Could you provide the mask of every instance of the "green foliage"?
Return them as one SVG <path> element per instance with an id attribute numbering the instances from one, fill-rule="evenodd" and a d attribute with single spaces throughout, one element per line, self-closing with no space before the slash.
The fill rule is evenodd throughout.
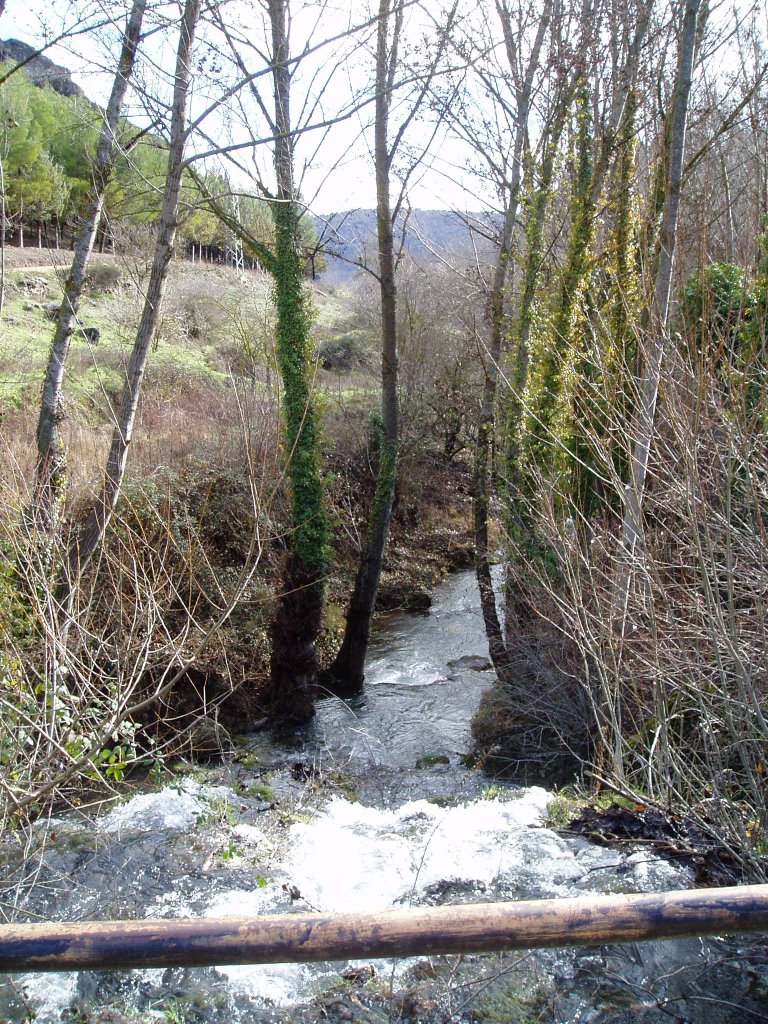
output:
<path id="1" fill-rule="evenodd" d="M 65 178 L 68 192 L 66 207 L 63 212 L 67 217 L 80 212 L 91 183 L 91 168 L 93 156 L 96 151 L 101 123 L 101 114 L 93 105 L 79 97 L 64 97 L 49 88 L 31 87 L 31 98 L 35 121 L 41 126 L 49 159 L 62 171 Z"/>
<path id="2" fill-rule="evenodd" d="M 17 643 L 29 635 L 31 626 L 29 616 L 29 605 L 24 600 L 19 589 L 16 567 L 16 560 L 0 549 L 0 635 L 4 642 Z"/>
<path id="3" fill-rule="evenodd" d="M 95 777 L 101 772 L 109 780 L 120 783 L 123 779 L 130 755 L 129 751 L 120 744 L 116 744 L 113 748 L 103 748 L 95 758 L 93 763 L 97 773 Z"/>
<path id="4" fill-rule="evenodd" d="M 180 228 L 181 235 L 196 242 L 224 247 L 232 243 L 234 231 L 226 222 L 241 226 L 244 246 L 249 255 L 262 262 L 265 252 L 272 253 L 275 246 L 275 228 L 270 201 L 256 194 L 243 192 L 234 188 L 226 176 L 209 171 L 200 176 L 200 187 L 189 176 L 185 178 L 182 200 L 188 212 Z M 328 265 L 325 257 L 315 251 L 319 243 L 314 218 L 307 212 L 300 212 L 297 207 L 296 238 L 304 275 L 321 272 Z"/>
<path id="5" fill-rule="evenodd" d="M 230 838 L 224 850 L 219 855 L 221 860 L 225 862 L 233 860 L 236 857 L 240 855 L 240 850 L 234 838 Z"/>
<path id="6" fill-rule="evenodd" d="M 418 769 L 436 766 L 437 765 L 447 765 L 451 762 L 448 756 L 441 754 L 425 754 L 416 759 L 415 766 Z"/>
<path id="7" fill-rule="evenodd" d="M 556 159 L 556 144 L 565 121 L 566 109 L 564 104 L 545 144 L 536 187 L 530 186 L 535 176 L 532 171 L 529 177 L 527 193 L 523 201 L 525 216 L 525 254 L 522 283 L 513 335 L 510 376 L 512 387 L 506 401 L 505 419 L 506 527 L 511 532 L 528 519 L 523 496 L 531 481 L 524 465 L 524 456 L 530 423 L 522 410 L 530 408 L 532 382 L 530 372 L 533 328 L 538 319 L 536 296 L 543 256 L 545 218 L 551 195 Z"/>
<path id="8" fill-rule="evenodd" d="M 13 75 L 4 83 L 0 98 L 0 137 L 4 166 L 7 213 L 10 218 L 43 219 L 62 214 L 71 194 L 63 167 L 56 163 L 48 149 L 46 131 L 50 129 L 49 106 L 54 103 L 55 94 L 50 88 L 38 89 L 23 75 Z"/>
<path id="9" fill-rule="evenodd" d="M 693 272 L 686 281 L 683 290 L 681 308 L 681 316 L 685 330 L 696 339 L 697 348 L 701 349 L 707 337 L 717 346 L 713 355 L 717 363 L 724 357 L 723 346 L 738 347 L 738 341 L 745 324 L 756 306 L 757 298 L 746 271 L 734 264 L 714 262 Z"/>
<path id="10" fill-rule="evenodd" d="M 502 797 L 505 792 L 504 788 L 498 784 L 491 784 L 482 791 L 480 798 L 486 800 L 495 800 Z"/>
<path id="11" fill-rule="evenodd" d="M 759 420 L 764 420 L 766 409 L 765 385 L 768 368 L 766 353 L 766 328 L 768 324 L 768 276 L 761 264 L 754 278 L 737 265 L 716 262 L 694 271 L 685 282 L 681 298 L 681 320 L 689 357 L 704 361 L 728 387 L 732 401 Z M 765 245 L 764 236 L 760 236 L 759 243 Z"/>
<path id="12" fill-rule="evenodd" d="M 4 164 L 8 216 L 18 221 L 47 220 L 56 217 L 71 222 L 82 212 L 92 181 L 92 167 L 104 114 L 84 97 L 64 97 L 47 86 L 35 86 L 23 72 L 8 77 L 0 94 L 0 148 Z M 106 192 L 105 209 L 111 221 L 135 225 L 153 223 L 159 215 L 167 164 L 167 146 L 163 140 L 150 133 L 135 142 L 140 130 L 124 118 L 120 120 L 116 134 L 119 146 Z M 181 233 L 204 242 L 224 243 L 228 239 L 216 217 L 200 205 L 199 190 L 188 173 L 182 186 L 182 206 L 187 212 Z M 249 218 L 251 207 L 257 206 L 265 237 L 269 232 L 269 215 L 264 202 L 253 199 L 248 206 Z M 313 230 L 307 217 L 305 230 L 307 248 L 314 243 Z M 220 191 L 218 177 L 212 191 Z"/>
<path id="13" fill-rule="evenodd" d="M 302 282 L 302 265 L 297 243 L 298 212 L 294 204 L 275 202 L 272 207 L 275 229 L 275 260 L 274 297 L 277 310 L 277 356 L 284 389 L 284 431 L 292 499 L 293 541 L 296 554 L 305 565 L 321 572 L 325 565 L 327 532 L 320 459 L 319 424 L 312 394 L 313 351 L 310 332 L 313 316 L 312 304 Z"/>
<path id="14" fill-rule="evenodd" d="M 248 795 L 262 800 L 266 802 L 271 803 L 275 801 L 275 794 L 269 785 L 264 782 L 255 782 L 250 785 L 247 790 Z"/>
<path id="15" fill-rule="evenodd" d="M 224 796 L 212 795 L 204 799 L 208 807 L 196 817 L 196 824 L 201 827 L 206 827 L 211 825 L 222 827 L 237 824 L 238 818 L 236 811 Z"/>
<path id="16" fill-rule="evenodd" d="M 89 267 L 86 279 L 86 285 L 91 293 L 109 293 L 117 291 L 120 287 L 123 276 L 121 268 L 115 263 L 92 263 Z"/>
<path id="17" fill-rule="evenodd" d="M 579 430 L 581 394 L 591 369 L 585 350 L 585 304 L 588 300 L 587 284 L 591 270 L 592 246 L 595 229 L 595 197 L 593 193 L 593 130 L 590 93 L 583 84 L 577 98 L 573 184 L 571 196 L 571 224 L 556 302 L 539 326 L 531 351 L 531 368 L 528 383 L 523 445 L 529 467 L 553 467 L 558 481 L 558 490 L 565 494 L 575 495 L 581 489 L 580 466 L 584 459 Z"/>
<path id="18" fill-rule="evenodd" d="M 131 148 L 129 156 L 121 152 L 115 159 L 114 172 L 106 191 L 105 206 L 111 218 L 124 220 L 131 224 L 141 224 L 154 221 L 159 214 L 167 165 L 167 152 L 165 147 L 158 139 L 148 135 Z M 126 122 L 120 122 L 120 135 L 127 140 L 137 132 Z"/>
<path id="19" fill-rule="evenodd" d="M 613 169 L 610 204 L 613 214 L 613 223 L 607 249 L 606 272 L 607 283 L 603 315 L 599 317 L 596 335 L 599 352 L 600 371 L 595 392 L 596 397 L 591 417 L 590 429 L 599 440 L 604 461 L 597 467 L 606 476 L 614 472 L 619 479 L 626 480 L 628 472 L 625 445 L 619 439 L 629 435 L 634 412 L 632 386 L 626 378 L 637 362 L 637 339 L 634 326 L 641 321 L 640 300 L 640 264 L 638 248 L 638 229 L 634 180 L 635 176 L 636 124 L 637 95 L 633 89 L 629 95 L 622 125 L 619 156 Z"/>
<path id="20" fill-rule="evenodd" d="M 359 331 L 350 331 L 350 332 L 327 339 L 320 344 L 319 351 L 319 357 L 322 367 L 327 370 L 346 371 L 365 365 L 369 361 L 364 338 Z"/>

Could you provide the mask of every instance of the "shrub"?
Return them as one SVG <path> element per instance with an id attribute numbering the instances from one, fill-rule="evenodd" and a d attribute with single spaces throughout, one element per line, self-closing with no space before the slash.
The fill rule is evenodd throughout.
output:
<path id="1" fill-rule="evenodd" d="M 353 331 L 324 341 L 319 345 L 319 360 L 323 369 L 331 371 L 347 371 L 358 368 L 368 367 L 372 361 L 368 349 L 363 332 Z"/>
<path id="2" fill-rule="evenodd" d="M 123 270 L 115 263 L 105 263 L 99 262 L 90 264 L 86 279 L 86 288 L 92 292 L 111 293 L 117 291 L 121 287 L 123 279 Z"/>
<path id="3" fill-rule="evenodd" d="M 768 793 L 765 783 L 765 752 L 768 747 L 768 636 L 763 626 L 768 598 L 768 540 L 763 525 L 768 517 L 768 501 L 764 487 L 768 433 L 750 414 L 734 383 L 726 394 L 712 364 L 695 367 L 680 353 L 671 355 L 664 380 L 654 458 L 644 499 L 644 533 L 631 557 L 617 538 L 617 522 L 609 516 L 581 518 L 567 495 L 547 496 L 542 489 L 528 513 L 533 527 L 557 560 L 559 578 L 550 577 L 546 587 L 557 610 L 541 609 L 577 654 L 568 670 L 588 700 L 592 719 L 592 770 L 597 779 L 642 802 L 694 815 L 702 828 L 736 855 L 746 878 L 767 877 Z M 531 559 L 525 567 L 547 582 Z M 617 583 L 629 579 L 628 590 Z"/>
<path id="4" fill-rule="evenodd" d="M 748 275 L 743 269 L 731 263 L 712 263 L 693 272 L 688 278 L 683 289 L 681 315 L 685 333 L 692 341 L 695 351 L 712 363 L 713 367 L 731 364 L 739 352 L 744 331 L 756 307 L 756 296 Z"/>

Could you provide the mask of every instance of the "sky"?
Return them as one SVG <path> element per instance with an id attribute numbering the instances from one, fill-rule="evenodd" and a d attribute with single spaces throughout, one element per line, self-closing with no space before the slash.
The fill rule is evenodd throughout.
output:
<path id="1" fill-rule="evenodd" d="M 301 194 L 315 213 L 375 207 L 375 187 L 371 149 L 371 104 L 326 131 L 310 131 L 297 142 L 297 168 L 301 176 Z M 324 96 L 310 121 L 326 118 L 351 103 L 354 92 L 363 88 L 373 72 L 371 45 L 343 38 L 324 46 L 323 41 L 342 34 L 352 18 L 364 19 L 364 5 L 330 1 L 318 20 L 316 4 L 295 15 L 291 30 L 293 52 L 298 52 L 306 45 L 320 45 L 316 55 L 306 60 L 295 80 L 294 119 L 301 119 L 301 99 L 308 82 L 317 93 L 319 83 L 326 82 Z M 431 158 L 409 179 L 408 196 L 412 208 L 477 210 L 481 205 L 479 184 L 464 169 L 469 154 L 442 129 L 435 138 Z M 55 37 L 87 10 L 102 19 L 121 6 L 102 0 L 71 2 L 32 0 L 8 0 L 0 24 L 0 38 L 17 38 L 37 46 L 45 36 Z M 104 105 L 113 81 L 112 62 L 102 31 L 100 40 L 82 33 L 48 48 L 46 56 L 67 68 L 89 98 Z M 235 143 L 248 137 L 237 122 L 247 114 L 254 126 L 258 113 L 250 103 L 247 111 L 231 110 L 226 114 L 213 113 L 204 124 L 209 136 L 219 140 L 228 136 Z M 248 173 L 258 165 L 265 181 L 269 179 L 269 148 L 262 145 L 254 154 L 239 153 L 236 166 L 225 161 L 219 165 L 240 188 L 249 189 Z M 148 55 L 155 65 L 144 76 L 155 87 L 173 65 L 174 37 L 160 33 L 147 45 Z M 231 29 L 255 40 L 263 34 L 257 13 L 234 0 L 229 7 Z M 192 113 L 202 110 L 221 84 L 198 83 Z M 147 123 L 147 116 L 135 98 L 126 114 L 139 125 Z M 411 139 L 416 146 L 430 128 L 422 122 Z M 120 24 L 111 30 L 112 54 L 116 54 Z M 430 26 L 414 23 L 410 27 L 414 40 Z M 195 144 L 198 154 L 211 147 L 200 138 Z M 206 40 L 201 38 L 196 53 L 205 54 Z"/>
<path id="2" fill-rule="evenodd" d="M 292 110 L 294 124 L 329 119 L 353 106 L 355 97 L 373 80 L 373 37 L 362 33 L 351 38 L 344 34 L 352 21 L 365 22 L 368 0 L 327 0 L 323 5 L 309 0 L 293 0 L 292 53 L 311 48 L 295 72 Z M 324 131 L 308 131 L 296 140 L 296 161 L 302 197 L 312 211 L 320 214 L 376 206 L 371 141 L 371 103 Z M 441 127 L 433 137 L 429 117 L 414 121 L 405 140 L 417 149 L 431 139 L 430 156 L 408 180 L 408 198 L 411 208 L 475 211 L 495 206 L 495 198 L 475 171 L 483 159 Z M 14 37 L 38 45 L 44 33 L 55 36 L 85 13 L 108 21 L 124 10 L 126 0 L 8 0 L 0 22 L 0 38 Z M 48 56 L 68 68 L 89 98 L 104 105 L 112 83 L 122 19 L 98 35 L 79 33 L 49 49 Z M 202 125 L 205 133 L 219 144 L 269 136 L 269 130 L 247 88 L 236 103 L 216 108 Z M 195 77 L 192 112 L 195 117 L 220 96 L 235 68 L 215 54 L 227 48 L 209 25 L 201 34 L 195 54 L 203 67 Z M 240 48 L 249 70 L 265 69 L 263 46 L 258 50 L 266 29 L 260 0 L 223 0 L 228 31 L 241 40 Z M 144 43 L 143 83 L 147 95 L 167 98 L 175 50 L 175 24 L 171 24 Z M 259 174 L 268 187 L 272 178 L 269 145 L 238 151 L 235 160 L 217 163 L 237 188 L 252 192 Z M 418 62 L 425 35 L 434 38 L 444 0 L 425 0 L 409 9 L 402 50 L 407 61 Z M 157 115 L 157 104 L 140 102 L 135 92 L 125 114 L 141 128 Z M 476 0 L 463 0 L 462 15 L 475 36 L 485 26 Z M 489 136 L 509 147 L 509 131 L 498 123 L 498 103 L 489 117 Z M 708 75 L 723 75 L 730 56 L 726 45 L 709 62 Z M 714 0 L 712 20 L 728 21 L 734 15 L 731 0 Z M 391 136 L 408 106 L 407 92 L 398 92 L 392 116 Z M 154 0 L 153 7 L 173 18 L 178 17 L 179 1 Z M 256 82 L 268 107 L 272 101 L 270 77 L 266 74 Z M 192 145 L 197 155 L 212 149 L 212 144 L 199 134 Z M 487 38 L 489 47 L 502 45 L 491 29 Z M 752 0 L 736 0 L 736 9 L 746 12 Z M 313 96 L 317 104 L 309 109 L 303 105 L 306 96 Z M 476 96 L 478 113 L 483 116 L 483 96 Z M 536 13 L 536 0 L 521 9 Z M 670 11 L 669 0 L 663 0 L 661 10 Z M 674 47 L 670 47 L 667 58 L 674 60 Z"/>

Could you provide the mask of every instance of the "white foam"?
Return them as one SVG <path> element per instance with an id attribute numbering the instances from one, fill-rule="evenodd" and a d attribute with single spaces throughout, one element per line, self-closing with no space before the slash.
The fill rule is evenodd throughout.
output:
<path id="1" fill-rule="evenodd" d="M 292 826 L 286 870 L 307 900 L 319 910 L 340 912 L 358 909 L 377 910 L 410 900 L 411 894 L 444 879 L 459 879 L 488 885 L 500 877 L 511 880 L 523 869 L 529 874 L 534 867 L 547 884 L 581 877 L 585 872 L 561 838 L 542 828 L 531 834 L 529 827 L 540 823 L 550 796 L 540 787 L 522 791 L 518 799 L 504 802 L 480 800 L 448 810 L 420 800 L 392 810 L 382 810 L 351 803 L 336 796 L 323 813 L 311 822 Z M 532 866 L 531 847 L 535 842 L 537 854 Z"/>
<path id="2" fill-rule="evenodd" d="M 227 978 L 232 987 L 249 996 L 270 1005 L 283 1006 L 293 1004 L 301 994 L 309 994 L 316 987 L 320 976 L 334 975 L 333 969 L 308 968 L 302 965 L 290 964 L 276 964 L 256 966 L 218 966 L 216 970 Z"/>
<path id="3" fill-rule="evenodd" d="M 48 1021 L 59 1021 L 63 1013 L 72 1003 L 76 997 L 78 974 L 69 972 L 56 974 L 40 973 L 31 973 L 20 976 L 17 981 L 18 987 L 26 992 L 26 998 L 34 1006 L 37 1023 L 44 1024 Z"/>
<path id="4" fill-rule="evenodd" d="M 205 787 L 191 779 L 183 779 L 180 783 L 166 787 L 157 792 L 141 794 L 116 807 L 97 821 L 98 828 L 103 832 L 113 832 L 125 830 L 142 832 L 165 830 L 182 830 L 192 825 L 200 818 L 211 814 L 211 800 L 222 800 L 228 803 L 234 801 L 234 794 L 227 787 Z"/>
<path id="5" fill-rule="evenodd" d="M 230 985 L 240 992 L 265 1003 L 280 1006 L 295 1002 L 298 994 L 308 992 L 317 978 L 319 969 L 296 964 L 273 964 L 267 965 L 220 965 L 215 969 L 227 978 Z M 281 887 L 273 882 L 263 887 L 252 890 L 240 889 L 232 890 L 218 894 L 211 902 L 204 913 L 204 917 L 258 916 L 274 909 L 282 896 Z"/>
<path id="6" fill-rule="evenodd" d="M 261 888 L 229 890 L 216 895 L 209 904 L 202 916 L 211 917 L 256 916 L 266 912 L 274 907 L 281 895 L 281 889 L 275 882 L 271 882 Z"/>

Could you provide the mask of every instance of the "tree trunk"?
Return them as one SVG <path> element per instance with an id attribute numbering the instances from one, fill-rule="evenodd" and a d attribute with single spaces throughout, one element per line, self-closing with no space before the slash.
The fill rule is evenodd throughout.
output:
<path id="1" fill-rule="evenodd" d="M 527 387 L 529 360 L 529 348 L 537 281 L 543 255 L 544 224 L 549 204 L 557 157 L 575 87 L 575 77 L 562 84 L 550 122 L 546 130 L 537 186 L 529 203 L 526 224 L 526 249 L 522 286 L 517 306 L 517 326 L 512 372 L 512 392 L 507 402 L 505 432 L 505 526 L 509 536 L 518 536 L 529 531 L 530 518 L 526 512 L 524 497 L 525 487 L 521 453 L 521 441 L 523 425 L 523 396 Z M 505 576 L 505 614 L 504 643 L 508 653 L 519 640 L 519 622 L 524 611 L 512 563 L 509 559 Z"/>
<path id="2" fill-rule="evenodd" d="M 652 316 L 640 387 L 639 405 L 632 443 L 629 484 L 626 489 L 621 541 L 628 557 L 617 586 L 615 605 L 620 622 L 619 629 L 623 632 L 632 572 L 632 559 L 642 532 L 642 501 L 651 446 L 653 439 L 655 414 L 660 384 L 672 280 L 673 261 L 682 181 L 689 97 L 691 86 L 701 0 L 686 0 L 681 31 L 677 71 L 673 96 L 670 128 L 667 184 L 662 217 L 660 248 L 655 281 Z"/>
<path id="3" fill-rule="evenodd" d="M 299 234 L 299 210 L 294 182 L 290 108 L 291 68 L 286 24 L 287 0 L 268 0 L 273 44 L 273 75 L 275 102 L 275 166 L 278 197 L 271 203 L 275 230 L 274 272 L 277 313 L 277 356 L 283 383 L 284 432 L 291 497 L 291 535 L 282 577 L 282 591 L 271 627 L 271 715 L 278 726 L 305 725 L 314 714 L 314 691 L 317 679 L 317 662 L 314 646 L 321 624 L 327 531 L 324 508 L 317 417 L 312 398 L 310 319 L 303 283 L 303 264 Z"/>
<path id="4" fill-rule="evenodd" d="M 510 188 L 504 220 L 502 238 L 497 258 L 487 312 L 490 334 L 487 356 L 485 363 L 485 376 L 473 470 L 473 519 L 475 546 L 475 569 L 480 597 L 482 614 L 492 662 L 497 673 L 501 678 L 505 674 L 508 662 L 508 654 L 498 613 L 489 557 L 489 538 L 488 515 L 491 485 L 490 465 L 492 456 L 492 440 L 494 433 L 496 396 L 504 330 L 505 296 L 513 232 L 517 215 L 519 184 L 518 173 L 515 188 Z M 515 172 L 519 171 L 519 155 L 516 146 Z"/>
<path id="5" fill-rule="evenodd" d="M 391 54 L 396 51 L 399 40 L 395 36 L 390 47 L 389 34 L 392 6 L 389 0 L 380 0 L 377 36 L 374 148 L 377 200 L 378 260 L 381 312 L 382 360 L 381 376 L 382 396 L 381 402 L 382 428 L 375 495 L 369 518 L 366 547 L 355 581 L 353 592 L 347 612 L 345 632 L 341 647 L 324 680 L 337 695 L 350 695 L 360 690 L 364 680 L 364 663 L 369 641 L 373 614 L 394 501 L 399 440 L 398 361 L 394 238 L 390 194 L 391 155 L 388 141 L 389 113 L 391 102 Z M 396 36 L 400 27 L 397 22 L 394 29 Z"/>
<path id="6" fill-rule="evenodd" d="M 598 204 L 605 180 L 616 152 L 618 138 L 637 74 L 640 54 L 648 30 L 650 7 L 640 5 L 634 32 L 617 77 L 604 132 L 596 148 L 593 139 L 593 94 L 597 86 L 588 84 L 584 70 L 578 75 L 574 180 L 571 199 L 571 222 L 559 294 L 549 338 L 539 355 L 535 369 L 535 390 L 532 395 L 526 433 L 530 449 L 530 462 L 546 465 L 550 461 L 558 470 L 559 492 L 580 511 L 584 511 L 591 482 L 588 467 L 589 457 L 582 433 L 578 391 L 586 366 L 579 320 L 582 298 L 588 277 Z"/>
<path id="7" fill-rule="evenodd" d="M 163 201 L 152 266 L 143 309 L 127 371 L 109 454 L 101 496 L 68 553 L 68 575 L 62 586 L 67 590 L 75 586 L 83 570 L 101 542 L 118 500 L 134 425 L 140 392 L 152 341 L 155 335 L 177 226 L 178 205 L 184 162 L 184 149 L 186 138 L 187 102 L 191 78 L 194 37 L 200 13 L 200 0 L 186 0 L 180 30 L 174 85 L 169 152 Z"/>
<path id="8" fill-rule="evenodd" d="M 501 678 L 505 677 L 509 662 L 509 652 L 506 646 L 498 613 L 489 555 L 488 514 L 491 484 L 492 447 L 499 368 L 505 331 L 506 295 L 514 228 L 517 220 L 534 75 L 539 65 L 541 51 L 549 22 L 549 4 L 540 18 L 536 37 L 524 78 L 518 81 L 516 90 L 517 120 L 513 151 L 511 179 L 500 183 L 507 198 L 500 244 L 486 314 L 490 334 L 473 472 L 473 512 L 475 547 L 475 568 L 489 650 L 494 667 Z M 517 41 L 507 9 L 497 4 L 497 12 L 502 24 L 511 76 L 517 75 Z"/>
<path id="9" fill-rule="evenodd" d="M 99 138 L 93 169 L 93 181 L 70 272 L 66 282 L 44 380 L 37 432 L 37 449 L 38 455 L 33 503 L 31 513 L 34 524 L 47 533 L 55 532 L 59 523 L 66 476 L 66 454 L 60 430 L 63 415 L 62 396 L 64 368 L 83 290 L 90 257 L 102 212 L 106 186 L 112 174 L 115 135 L 129 81 L 134 65 L 147 0 L 135 0 L 124 33 L 120 60 Z M 56 245 L 58 249 L 58 223 L 56 229 Z"/>

